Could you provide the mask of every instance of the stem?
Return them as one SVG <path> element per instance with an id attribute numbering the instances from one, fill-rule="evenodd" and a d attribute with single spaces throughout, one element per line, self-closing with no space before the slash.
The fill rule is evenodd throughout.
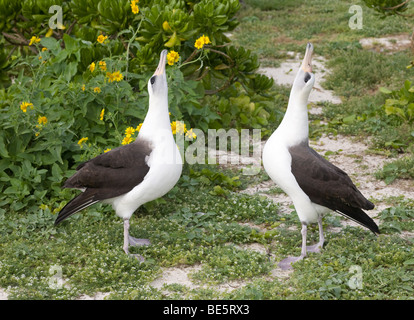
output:
<path id="1" fill-rule="evenodd" d="M 389 10 L 389 11 L 398 9 L 408 3 L 409 3 L 410 0 L 405 0 L 405 1 L 393 7 L 380 8 L 383 10 Z M 397 11 L 394 12 L 394 13 L 400 16 L 405 17 L 412 17 L 414 16 L 413 14 L 407 15 L 408 14 L 403 14 Z"/>
<path id="2" fill-rule="evenodd" d="M 382 8 L 385 10 L 392 10 L 397 9 L 401 7 L 410 1 L 411 0 L 405 0 L 405 1 L 393 7 Z"/>
<path id="3" fill-rule="evenodd" d="M 141 27 L 142 22 L 144 21 L 145 17 L 146 16 L 142 15 L 142 18 L 136 30 L 133 34 L 133 35 L 128 42 L 128 44 L 126 50 L 126 64 L 125 79 L 127 82 L 128 78 L 129 60 L 129 58 L 130 46 L 135 39 Z"/>
<path id="4" fill-rule="evenodd" d="M 414 30 L 413 28 L 413 32 L 411 36 L 411 49 L 414 56 Z"/>
<path id="5" fill-rule="evenodd" d="M 77 22 L 76 18 L 71 25 L 69 27 L 67 31 L 67 34 L 70 35 L 72 31 L 72 30 Z"/>

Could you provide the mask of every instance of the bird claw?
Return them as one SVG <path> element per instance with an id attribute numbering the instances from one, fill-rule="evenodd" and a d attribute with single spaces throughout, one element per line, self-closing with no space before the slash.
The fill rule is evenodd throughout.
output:
<path id="1" fill-rule="evenodd" d="M 142 255 L 136 254 L 129 254 L 129 256 L 135 258 L 141 263 L 142 263 L 146 260 L 145 259 Z"/>
<path id="2" fill-rule="evenodd" d="M 279 267 L 283 270 L 289 270 L 293 269 L 293 268 L 292 264 L 303 259 L 304 257 L 302 256 L 298 256 L 300 257 L 288 257 L 279 262 Z"/>
<path id="3" fill-rule="evenodd" d="M 128 245 L 137 247 L 140 246 L 146 246 L 151 245 L 151 244 L 150 240 L 146 239 L 141 239 L 135 238 L 131 236 L 128 237 L 129 243 L 130 244 Z"/>
<path id="4" fill-rule="evenodd" d="M 312 252 L 319 253 L 321 252 L 322 247 L 323 246 L 319 243 L 316 244 L 311 246 L 308 246 L 306 247 L 308 252 Z"/>

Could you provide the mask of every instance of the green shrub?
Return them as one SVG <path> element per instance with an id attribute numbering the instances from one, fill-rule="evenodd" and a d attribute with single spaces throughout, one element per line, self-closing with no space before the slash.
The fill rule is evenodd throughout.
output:
<path id="1" fill-rule="evenodd" d="M 114 1 L 107 0 L 79 1 L 28 0 L 20 2 L 0 0 L 1 30 L 0 43 L 0 106 L 0 202 L 3 213 L 7 209 L 14 211 L 36 212 L 39 208 L 56 212 L 63 206 L 70 192 L 60 190 L 61 182 L 70 175 L 78 163 L 134 139 L 124 134 L 127 128 L 134 135 L 145 116 L 148 104 L 147 81 L 154 71 L 161 51 L 166 48 L 179 54 L 179 59 L 171 62 L 167 69 L 171 117 L 173 121 L 183 120 L 187 128 L 195 127 L 205 130 L 211 127 L 261 128 L 278 119 L 278 115 L 271 105 L 273 80 L 255 73 L 259 65 L 257 57 L 251 51 L 232 46 L 225 33 L 233 30 L 239 24 L 234 16 L 240 7 L 238 0 L 214 1 L 201 0 L 190 3 L 184 1 L 142 0 L 138 3 L 126 0 Z M 48 22 L 52 15 L 48 11 L 51 5 L 60 5 L 63 10 L 63 29 L 49 29 Z M 208 37 L 203 46 L 196 46 L 196 42 Z"/>
<path id="2" fill-rule="evenodd" d="M 386 100 L 384 107 L 386 115 L 391 116 L 397 117 L 400 121 L 404 122 L 413 123 L 414 121 L 414 86 L 412 86 L 410 81 L 406 80 L 403 87 L 399 90 L 394 90 L 392 91 L 385 88 L 380 88 L 381 92 L 391 97 Z"/>

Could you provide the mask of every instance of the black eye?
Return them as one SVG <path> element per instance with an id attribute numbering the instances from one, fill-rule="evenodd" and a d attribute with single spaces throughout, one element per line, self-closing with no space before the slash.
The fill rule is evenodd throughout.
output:
<path id="1" fill-rule="evenodd" d="M 311 78 L 311 75 L 307 72 L 306 72 L 304 80 L 306 84 Z"/>
<path id="2" fill-rule="evenodd" d="M 152 85 L 155 83 L 156 76 L 152 76 L 154 77 L 151 77 L 150 82 Z"/>

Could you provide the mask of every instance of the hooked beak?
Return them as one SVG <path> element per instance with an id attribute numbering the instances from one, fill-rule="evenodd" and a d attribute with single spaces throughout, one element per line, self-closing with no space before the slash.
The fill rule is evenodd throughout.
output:
<path id="1" fill-rule="evenodd" d="M 166 57 L 167 57 L 168 49 L 167 51 L 166 49 L 161 52 L 160 59 L 158 66 L 154 74 L 155 75 L 160 75 L 165 73 Z"/>
<path id="2" fill-rule="evenodd" d="M 311 43 L 308 43 L 306 48 L 306 52 L 303 60 L 301 68 L 306 72 L 312 73 L 312 68 L 311 61 L 312 63 L 313 46 Z"/>

